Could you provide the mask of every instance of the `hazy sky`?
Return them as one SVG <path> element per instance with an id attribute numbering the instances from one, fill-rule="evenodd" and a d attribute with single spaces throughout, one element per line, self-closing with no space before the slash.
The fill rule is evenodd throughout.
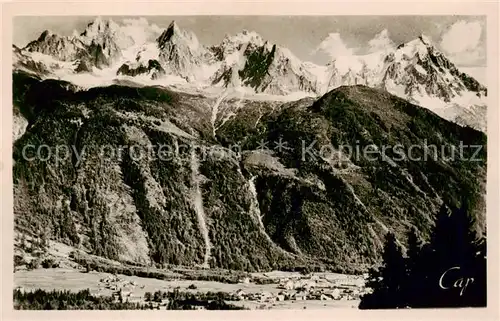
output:
<path id="1" fill-rule="evenodd" d="M 337 54 L 347 53 L 364 54 L 377 47 L 382 47 L 391 43 L 398 44 L 409 41 L 423 34 L 431 38 L 435 45 L 441 50 L 458 66 L 481 67 L 486 66 L 486 18 L 481 16 L 146 16 L 147 21 L 165 29 L 173 19 L 181 28 L 188 29 L 196 34 L 201 43 L 210 45 L 219 43 L 226 34 L 234 34 L 244 29 L 256 31 L 265 39 L 288 48 L 302 60 L 318 63 L 325 63 Z M 22 47 L 39 36 L 42 31 L 48 29 L 61 35 L 71 35 L 74 30 L 83 31 L 86 25 L 96 18 L 92 16 L 76 16 L 56 17 L 45 16 L 41 17 L 18 17 L 14 19 L 13 42 L 18 46 Z M 134 17 L 115 16 L 102 18 L 111 18 L 118 23 Z"/>

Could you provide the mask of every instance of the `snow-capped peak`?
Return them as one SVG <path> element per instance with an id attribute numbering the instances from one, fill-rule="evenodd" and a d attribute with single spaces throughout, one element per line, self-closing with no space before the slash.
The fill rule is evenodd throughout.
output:
<path id="1" fill-rule="evenodd" d="M 199 42 L 196 36 L 193 32 L 187 30 L 181 29 L 175 21 L 172 21 L 168 27 L 168 28 L 164 30 L 162 34 L 158 37 L 157 41 L 160 49 L 164 49 L 168 47 L 167 43 L 181 43 L 188 46 L 190 50 L 194 52 L 201 49 Z"/>
<path id="2" fill-rule="evenodd" d="M 165 68 L 167 73 L 176 75 L 188 80 L 193 81 L 200 78 L 201 73 L 200 70 L 206 62 L 207 58 L 207 49 L 200 44 L 196 36 L 193 32 L 180 28 L 176 22 L 172 21 L 166 30 L 165 29 L 157 39 L 157 43 L 159 50 L 159 61 Z M 206 78 L 204 75 L 201 78 Z"/>
<path id="3" fill-rule="evenodd" d="M 111 19 L 102 19 L 101 17 L 97 17 L 93 22 L 89 23 L 84 31 L 80 34 L 80 40 L 87 45 L 91 45 L 92 43 L 101 45 L 105 52 L 108 51 L 108 54 L 113 55 L 119 55 L 119 53 L 113 53 L 112 50 L 123 50 L 135 44 L 135 43 L 131 36 L 122 31 L 119 25 Z M 118 47 L 116 48 L 110 48 L 106 51 L 106 46 L 111 47 Z"/>
<path id="4" fill-rule="evenodd" d="M 174 32 L 180 32 L 181 30 L 175 20 L 173 20 L 169 25 L 167 29 L 168 30 L 172 30 Z"/>
<path id="5" fill-rule="evenodd" d="M 171 40 L 171 39 L 174 35 L 175 34 L 179 35 L 181 33 L 179 28 L 175 21 L 172 21 L 168 27 L 168 28 L 164 30 L 158 39 L 158 44 L 159 42 L 160 47 L 166 43 L 167 42 Z"/>
<path id="6" fill-rule="evenodd" d="M 214 47 L 218 53 L 220 59 L 224 59 L 229 56 L 233 55 L 237 52 L 243 47 L 247 47 L 250 49 L 255 48 L 264 47 L 268 50 L 272 50 L 272 45 L 267 41 L 264 40 L 261 35 L 254 31 L 249 31 L 244 29 L 240 32 L 234 35 L 226 34 L 220 45 Z"/>
<path id="7" fill-rule="evenodd" d="M 465 123 L 469 120 L 471 125 L 478 129 L 485 130 L 485 124 L 480 120 L 484 115 L 478 115 L 477 111 L 481 112 L 485 109 L 473 107 L 485 105 L 483 98 L 486 94 L 486 88 L 481 85 L 474 79 L 459 71 L 433 44 L 431 38 L 424 35 L 421 35 L 415 39 L 389 50 L 382 50 L 363 55 L 350 55 L 338 57 L 329 64 L 327 70 L 327 83 L 324 92 L 342 85 L 363 85 L 382 88 L 393 94 L 430 109 L 449 120 L 455 121 L 459 119 L 461 123 Z M 462 114 L 457 114 L 457 110 L 463 110 Z M 376 38 L 384 38 L 383 34 Z M 472 115 L 477 118 L 471 119 Z M 464 118 L 468 119 L 464 122 Z"/>
<path id="8" fill-rule="evenodd" d="M 319 66 L 310 62 L 303 62 L 288 49 L 267 41 L 258 32 L 245 30 L 233 35 L 226 35 L 220 44 L 209 48 L 202 45 L 194 33 L 182 28 L 174 20 L 164 30 L 144 19 L 125 19 L 120 23 L 98 17 L 80 33 L 74 32 L 72 36 L 60 36 L 47 30 L 23 49 L 13 48 L 15 55 L 14 64 L 20 68 L 44 75 L 57 74 L 58 79 L 66 73 L 70 73 L 70 79 L 75 79 L 72 75 L 88 74 L 111 79 L 118 76 L 135 77 L 141 81 L 154 80 L 158 83 L 189 83 L 202 88 L 211 86 L 242 87 L 255 92 L 277 95 L 287 95 L 298 92 L 317 95 L 342 85 L 363 85 L 380 88 L 430 109 L 450 120 L 459 121 L 463 124 L 471 123 L 475 128 L 485 129 L 482 112 L 486 109 L 474 107 L 485 105 L 486 88 L 471 77 L 461 72 L 434 46 L 430 37 L 423 35 L 396 47 L 390 38 L 386 29 L 379 32 L 368 44 L 367 54 L 357 56 L 348 51 L 343 55 L 337 55 L 327 66 Z"/>
<path id="9" fill-rule="evenodd" d="M 226 35 L 222 43 L 222 45 L 227 45 L 232 44 L 237 45 L 247 43 L 253 44 L 257 46 L 263 46 L 265 42 L 261 35 L 254 31 L 249 31 L 245 29 L 235 35 L 232 36 Z"/>
<path id="10" fill-rule="evenodd" d="M 98 16 L 94 21 L 88 24 L 86 28 L 81 34 L 81 38 L 84 42 L 86 41 L 90 41 L 96 38 L 101 37 L 99 36 L 105 34 L 109 35 L 117 33 L 120 28 L 118 24 L 111 19 L 107 19 L 105 20 Z"/>

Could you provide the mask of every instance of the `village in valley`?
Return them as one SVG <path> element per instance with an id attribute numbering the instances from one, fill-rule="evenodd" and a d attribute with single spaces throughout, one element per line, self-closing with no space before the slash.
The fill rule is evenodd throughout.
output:
<path id="1" fill-rule="evenodd" d="M 366 275 L 350 275 L 331 272 L 313 272 L 309 273 L 278 271 L 250 273 L 219 269 L 209 269 L 186 267 L 171 267 L 167 269 L 160 269 L 131 266 L 84 253 L 61 243 L 50 241 L 46 253 L 38 257 L 33 253 L 16 251 L 22 262 L 32 262 L 25 264 L 21 264 L 15 267 L 15 281 L 16 289 L 24 292 L 39 289 L 46 291 L 59 290 L 82 291 L 88 289 L 93 296 L 112 297 L 115 302 L 123 302 L 136 303 L 154 309 L 168 309 L 170 298 L 176 295 L 182 299 L 189 299 L 193 308 L 205 308 L 206 306 L 196 304 L 197 301 L 211 302 L 217 300 L 243 308 L 258 309 L 344 307 L 357 308 L 362 295 L 370 291 L 365 285 Z M 39 267 L 34 261 L 42 262 Z M 31 243 L 29 237 L 26 242 Z"/>
<path id="2" fill-rule="evenodd" d="M 245 277 L 239 280 L 238 284 L 231 284 L 232 288 L 238 288 L 229 292 L 226 292 L 224 296 L 227 302 L 249 308 L 269 309 L 276 305 L 276 303 L 288 301 L 287 303 L 310 301 L 336 301 L 340 303 L 356 305 L 362 295 L 368 292 L 364 285 L 364 277 L 345 276 L 341 277 L 332 273 L 314 273 L 307 275 L 288 273 L 290 276 L 273 277 L 273 273 L 286 274 L 283 272 L 271 272 L 255 276 Z M 111 291 L 114 299 L 118 302 L 149 303 L 151 308 L 160 309 L 167 308 L 169 300 L 166 294 L 170 291 L 183 291 L 195 294 L 200 293 L 197 284 L 201 281 L 194 281 L 186 287 L 179 286 L 169 287 L 167 292 L 158 291 L 154 293 L 144 291 L 145 286 L 134 280 L 129 280 L 124 276 L 110 274 L 99 280 L 98 292 L 95 294 L 102 294 Z M 259 288 L 259 283 L 263 285 Z"/>
<path id="3" fill-rule="evenodd" d="M 359 300 L 361 294 L 365 291 L 364 286 L 364 282 L 358 280 L 349 282 L 349 280 L 342 282 L 342 279 L 333 280 L 314 274 L 311 276 L 284 278 L 280 279 L 276 288 L 280 290 L 279 292 L 246 293 L 241 289 L 236 292 L 237 297 L 243 300 L 266 302 L 282 301 L 289 300 L 293 301 L 312 300 Z M 243 282 L 251 282 L 248 278 Z"/>

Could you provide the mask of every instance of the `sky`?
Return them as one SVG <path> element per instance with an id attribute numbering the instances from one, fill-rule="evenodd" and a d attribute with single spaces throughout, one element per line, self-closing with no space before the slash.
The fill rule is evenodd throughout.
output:
<path id="1" fill-rule="evenodd" d="M 482 16 L 146 16 L 147 21 L 165 29 L 174 19 L 180 27 L 194 32 L 202 44 L 208 45 L 219 44 L 226 34 L 234 34 L 243 30 L 256 31 L 266 40 L 288 48 L 300 59 L 320 64 L 324 64 L 341 54 L 365 54 L 378 49 L 410 41 L 423 34 L 429 37 L 437 48 L 443 52 L 456 65 L 471 70 L 484 68 L 486 64 L 486 18 Z M 94 20 L 96 16 L 69 16 L 57 17 L 45 16 L 31 17 L 18 17 L 14 18 L 13 39 L 14 44 L 20 47 L 35 39 L 46 29 L 61 35 L 71 35 L 75 29 L 80 33 L 90 21 Z M 128 16 L 101 17 L 111 19 L 120 24 L 124 19 L 139 18 Z"/>

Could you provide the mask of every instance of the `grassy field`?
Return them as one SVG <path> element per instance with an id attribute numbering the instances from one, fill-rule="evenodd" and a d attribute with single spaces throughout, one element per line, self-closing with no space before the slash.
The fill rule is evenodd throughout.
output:
<path id="1" fill-rule="evenodd" d="M 84 274 L 81 270 L 56 268 L 52 269 L 19 270 L 15 273 L 14 280 L 15 286 L 28 290 L 42 289 L 47 291 L 54 290 L 64 290 L 77 291 L 89 289 L 92 294 L 108 296 L 112 295 L 113 291 L 105 286 L 101 280 L 113 276 L 108 273 L 92 271 Z M 119 275 L 123 282 L 134 283 L 133 298 L 143 298 L 146 292 L 154 293 L 156 291 L 172 291 L 177 288 L 181 291 L 204 292 L 223 292 L 232 293 L 240 289 L 247 293 L 278 293 L 283 290 L 278 288 L 276 283 L 266 284 L 244 283 L 230 284 L 213 281 L 183 280 L 163 280 L 133 276 Z M 359 302 L 355 300 L 321 301 L 317 300 L 269 302 L 259 302 L 246 300 L 230 302 L 251 309 L 294 309 L 341 308 L 348 308 L 357 307 Z M 261 276 L 277 278 L 297 276 L 292 273 L 282 272 L 272 272 Z M 331 274 L 331 278 L 339 278 L 343 275 Z M 187 289 L 193 284 L 197 289 Z"/>

